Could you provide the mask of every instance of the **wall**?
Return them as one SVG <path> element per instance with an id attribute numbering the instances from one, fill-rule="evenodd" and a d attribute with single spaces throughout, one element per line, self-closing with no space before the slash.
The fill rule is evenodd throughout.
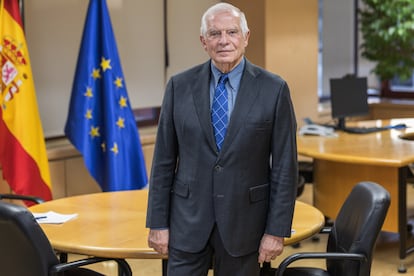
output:
<path id="1" fill-rule="evenodd" d="M 328 1 L 323 1 L 322 15 L 323 19 L 322 35 L 323 53 L 322 61 L 323 71 L 323 84 L 322 82 L 323 91 L 330 91 L 329 82 L 329 78 L 340 78 L 347 74 L 354 73 L 354 27 L 353 23 L 354 19 L 354 1 L 332 0 Z"/>
<path id="2" fill-rule="evenodd" d="M 166 80 L 171 75 L 191 65 L 205 61 L 207 57 L 200 45 L 199 38 L 199 20 L 204 9 L 217 1 L 208 0 L 198 1 L 184 0 L 168 1 L 168 44 L 170 63 L 168 70 L 165 66 L 164 51 L 164 15 L 163 0 L 108 0 L 108 5 L 130 99 L 133 108 L 159 106 L 162 100 Z M 34 1 L 25 1 L 25 16 L 26 36 L 31 58 L 40 113 L 45 135 L 49 137 L 62 135 L 67 113 L 78 52 L 87 10 L 88 1 L 82 0 L 61 1 L 51 0 L 38 0 Z"/>
<path id="3" fill-rule="evenodd" d="M 176 73 L 200 63 L 207 61 L 209 57 L 205 52 L 201 45 L 199 38 L 200 32 L 200 19 L 205 10 L 210 6 L 218 2 L 217 0 L 204 0 L 200 1 L 188 0 L 176 0 L 172 1 L 167 1 L 168 14 L 167 18 L 168 26 L 168 43 L 169 65 L 166 69 L 166 82 L 170 76 Z"/>
<path id="4" fill-rule="evenodd" d="M 277 73 L 286 79 L 290 87 L 297 119 L 299 125 L 303 125 L 303 118 L 309 117 L 314 119 L 318 117 L 318 97 L 317 93 L 318 83 L 318 30 L 317 26 L 318 18 L 318 0 L 292 0 L 288 1 L 280 0 L 266 0 L 265 16 L 266 24 L 266 38 L 265 42 L 266 48 L 266 68 L 271 71 Z"/>
<path id="5" fill-rule="evenodd" d="M 350 73 L 354 73 L 354 65 L 355 55 L 354 51 L 355 35 L 354 33 L 355 1 L 331 0 L 327 1 L 322 1 L 322 52 L 322 90 L 325 95 L 329 95 L 330 88 L 329 83 L 329 78 L 338 78 Z M 370 88 L 379 88 L 379 82 L 377 77 L 372 72 L 375 63 L 367 60 L 361 56 L 361 52 L 359 49 L 357 55 L 358 67 L 357 75 L 368 77 L 368 84 Z M 357 44 L 361 45 L 363 38 L 359 35 Z"/>
<path id="6" fill-rule="evenodd" d="M 259 0 L 254 2 L 247 0 L 233 0 L 229 2 L 244 10 L 251 30 L 251 35 L 246 55 L 250 60 L 272 72 L 281 75 L 288 83 L 290 88 L 297 119 L 299 126 L 303 124 L 303 118 L 307 117 L 314 118 L 318 117 L 318 4 L 318 0 L 292 0 L 288 1 L 278 0 Z"/>
<path id="7" fill-rule="evenodd" d="M 245 1 L 247 0 L 235 0 L 231 1 L 226 1 L 233 4 L 242 10 L 245 14 L 248 24 L 250 31 L 249 43 L 245 54 L 248 59 L 252 62 L 262 67 L 265 67 L 266 52 L 265 51 L 266 46 L 265 41 L 266 41 L 265 34 L 266 30 L 265 19 L 265 0 Z"/>
<path id="8" fill-rule="evenodd" d="M 50 0 L 38 0 L 34 1 L 25 1 L 25 20 L 26 36 L 31 58 L 34 77 L 40 112 L 44 130 L 46 136 L 62 135 L 65 124 L 78 52 L 89 1 L 81 0 L 62 1 Z M 132 107 L 152 106 L 159 105 L 163 92 L 164 85 L 163 6 L 163 0 L 140 1 L 132 0 L 115 1 L 109 0 L 108 4 L 119 53 Z"/>

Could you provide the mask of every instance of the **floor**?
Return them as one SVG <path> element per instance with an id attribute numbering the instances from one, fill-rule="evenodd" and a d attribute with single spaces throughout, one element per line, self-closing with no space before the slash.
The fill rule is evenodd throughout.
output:
<path id="1" fill-rule="evenodd" d="M 390 276 L 405 275 L 397 272 L 399 262 L 398 253 L 398 235 L 396 234 L 383 232 L 378 239 L 373 261 L 371 275 L 376 276 Z M 133 271 L 133 275 L 154 276 L 161 276 L 161 261 L 150 259 L 148 260 L 127 260 Z M 311 239 L 301 242 L 299 248 L 294 248 L 290 246 L 285 248 L 284 253 L 276 260 L 272 264 L 275 268 L 283 257 L 301 251 L 325 251 L 326 235 L 318 235 L 320 241 L 316 242 Z M 93 266 L 94 269 L 108 276 L 117 275 L 117 271 L 116 264 L 112 262 L 105 263 Z M 410 184 L 407 187 L 407 192 L 408 212 L 414 226 L 414 186 Z M 308 203 L 312 203 L 312 185 L 306 183 L 304 191 L 298 199 Z M 414 253 L 406 258 L 405 263 L 407 270 L 406 275 L 414 275 Z M 324 267 L 323 261 L 314 261 L 306 260 L 296 262 L 296 265 L 307 265 Z M 410 237 L 410 242 L 414 244 L 414 230 Z M 210 271 L 209 276 L 214 275 Z M 72 256 L 73 259 L 78 256 Z"/>

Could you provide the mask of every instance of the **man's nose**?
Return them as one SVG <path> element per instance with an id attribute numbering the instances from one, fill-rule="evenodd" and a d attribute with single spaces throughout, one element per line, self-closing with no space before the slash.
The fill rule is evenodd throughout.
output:
<path id="1" fill-rule="evenodd" d="M 222 32 L 219 39 L 219 42 L 223 44 L 227 43 L 229 39 L 229 35 L 225 32 Z"/>

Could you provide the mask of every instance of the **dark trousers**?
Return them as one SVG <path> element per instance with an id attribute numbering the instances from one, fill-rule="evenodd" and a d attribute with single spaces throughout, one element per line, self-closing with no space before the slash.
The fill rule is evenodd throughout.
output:
<path id="1" fill-rule="evenodd" d="M 201 252 L 193 253 L 185 252 L 169 247 L 168 268 L 167 276 L 206 276 L 213 263 L 214 275 L 217 276 L 259 276 L 260 272 L 260 267 L 258 261 L 258 252 L 255 252 L 246 256 L 236 257 L 229 255 L 224 247 L 216 226 L 214 227 L 211 236 L 207 245 Z"/>

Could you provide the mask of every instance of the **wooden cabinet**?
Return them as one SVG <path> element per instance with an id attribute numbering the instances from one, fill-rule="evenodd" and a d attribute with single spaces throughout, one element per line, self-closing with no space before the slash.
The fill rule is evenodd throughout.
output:
<path id="1" fill-rule="evenodd" d="M 90 175 L 84 164 L 83 157 L 73 146 L 67 139 L 63 138 L 62 139 L 47 141 L 47 148 L 51 178 L 53 199 L 76 195 L 99 192 L 101 191 L 100 187 Z M 140 137 L 148 175 L 149 175 L 153 155 L 156 131 L 156 127 L 148 127 L 140 129 Z M 6 183 L 1 176 L 0 183 L 0 193 L 8 193 L 11 191 Z"/>
<path id="2" fill-rule="evenodd" d="M 371 102 L 369 106 L 370 110 L 370 119 L 381 119 L 404 118 L 414 118 L 414 100 L 405 100 L 383 99 L 377 102 L 372 103 Z"/>
<path id="3" fill-rule="evenodd" d="M 47 143 L 52 185 L 53 198 L 60 198 L 68 196 L 91 193 L 100 192 L 101 188 L 93 178 L 92 178 L 84 164 L 83 157 L 73 146 L 67 139 L 56 141 L 52 141 Z M 140 134 L 141 142 L 148 175 L 149 176 L 153 155 L 156 131 L 156 127 L 147 127 L 145 128 L 140 128 Z"/>

